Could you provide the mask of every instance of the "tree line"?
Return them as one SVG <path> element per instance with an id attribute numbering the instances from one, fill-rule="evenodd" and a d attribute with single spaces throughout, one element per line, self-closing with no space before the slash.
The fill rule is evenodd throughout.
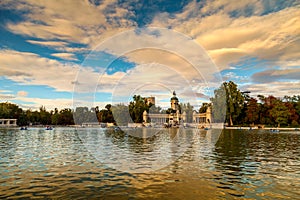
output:
<path id="1" fill-rule="evenodd" d="M 288 96 L 281 98 L 277 98 L 273 96 L 267 96 L 259 95 L 255 98 L 250 96 L 248 91 L 240 91 L 234 82 L 230 81 L 222 84 L 219 88 L 214 91 L 214 96 L 210 99 L 211 103 L 203 103 L 198 112 L 205 113 L 208 107 L 212 107 L 213 122 L 224 122 L 231 126 L 239 126 L 258 125 L 281 126 L 298 127 L 300 123 L 300 95 Z M 132 100 L 128 105 L 122 104 L 113 105 L 107 104 L 102 110 L 97 106 L 92 108 L 84 107 L 78 107 L 74 110 L 67 108 L 60 110 L 56 109 L 48 111 L 42 105 L 39 110 L 33 111 L 30 109 L 24 110 L 17 105 L 8 102 L 0 103 L 0 118 L 12 118 L 17 119 L 17 124 L 21 126 L 32 125 L 70 125 L 86 123 L 114 123 L 120 125 L 126 125 L 129 123 L 143 123 L 143 113 L 145 110 L 149 113 L 159 113 L 163 114 L 172 112 L 170 109 L 165 110 L 160 107 L 147 102 L 145 98 L 139 95 L 134 95 Z M 180 113 L 186 112 L 187 116 L 186 122 L 192 123 L 192 114 L 195 108 L 189 103 L 179 104 Z"/>
<path id="2" fill-rule="evenodd" d="M 3 103 L 0 103 L 0 118 L 11 119 L 17 119 L 17 123 L 19 126 L 36 125 L 70 125 L 74 124 L 73 116 L 73 112 L 70 108 L 66 108 L 59 111 L 56 107 L 54 110 L 49 111 L 48 112 L 44 106 L 40 106 L 39 110 L 33 111 L 30 109 L 24 110 L 18 106 L 18 105 L 7 102 Z"/>
<path id="3" fill-rule="evenodd" d="M 115 105 L 107 104 L 102 110 L 98 106 L 90 108 L 86 107 L 78 107 L 74 109 L 67 108 L 60 110 L 56 109 L 48 111 L 43 105 L 37 110 L 33 111 L 30 109 L 24 110 L 17 105 L 10 102 L 0 103 L 0 118 L 11 119 L 17 119 L 17 123 L 19 126 L 38 125 L 70 125 L 88 123 L 116 123 L 119 125 L 127 125 L 128 122 L 140 123 L 144 120 L 142 115 L 145 110 L 148 112 L 157 113 L 163 112 L 161 108 L 146 102 L 146 98 L 142 97 L 139 95 L 134 95 L 132 100 L 129 105 L 119 104 Z"/>
<path id="4" fill-rule="evenodd" d="M 250 97 L 248 90 L 244 92 L 239 90 L 237 85 L 234 82 L 230 81 L 228 82 L 224 82 L 219 88 L 214 91 L 214 95 L 211 99 L 213 118 L 215 122 L 226 122 L 229 126 L 240 125 L 260 125 L 277 126 L 294 127 L 298 127 L 300 123 L 300 95 L 289 96 L 285 96 L 282 98 L 277 98 L 271 95 L 266 97 L 262 95 L 258 95 L 257 98 Z"/>
<path id="5" fill-rule="evenodd" d="M 48 111 L 44 106 L 40 106 L 39 110 L 33 111 L 30 109 L 24 110 L 17 105 L 8 102 L 0 103 L 0 118 L 12 118 L 17 119 L 17 123 L 19 126 L 38 125 L 70 125 L 88 123 L 114 123 L 120 125 L 126 125 L 129 123 L 143 123 L 143 113 L 145 110 L 149 113 L 170 113 L 170 110 L 165 110 L 158 106 L 147 103 L 146 98 L 139 95 L 134 95 L 132 100 L 129 105 L 121 104 L 114 105 L 108 104 L 103 108 L 101 110 L 98 106 L 90 108 L 86 107 L 78 107 L 74 110 L 67 108 L 60 110 L 56 109 Z M 180 104 L 181 110 L 187 112 L 187 122 L 192 122 L 193 106 L 188 103 L 186 104 Z"/>

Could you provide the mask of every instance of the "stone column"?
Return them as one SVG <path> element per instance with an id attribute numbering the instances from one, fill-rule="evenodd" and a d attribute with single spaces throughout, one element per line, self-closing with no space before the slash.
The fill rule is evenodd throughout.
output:
<path id="1" fill-rule="evenodd" d="M 210 123 L 209 124 L 212 122 L 212 118 L 211 109 L 212 108 L 208 107 L 206 113 L 206 123 Z"/>
<path id="2" fill-rule="evenodd" d="M 146 124 L 147 122 L 147 114 L 148 116 L 146 109 L 143 113 L 143 120 Z"/>
<path id="3" fill-rule="evenodd" d="M 182 115 L 182 119 L 185 123 L 186 121 L 186 115 L 187 115 L 185 111 L 184 111 Z"/>

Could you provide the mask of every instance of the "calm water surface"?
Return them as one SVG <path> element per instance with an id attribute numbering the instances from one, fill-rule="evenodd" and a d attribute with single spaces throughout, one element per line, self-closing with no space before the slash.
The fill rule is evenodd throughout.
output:
<path id="1" fill-rule="evenodd" d="M 166 129 L 148 138 L 138 137 L 111 130 L 99 129 L 87 129 L 57 128 L 50 131 L 32 128 L 26 131 L 14 129 L 0 129 L 0 198 L 24 199 L 29 198 L 68 199 L 300 199 L 300 131 L 273 133 L 260 130 L 225 130 L 221 131 L 213 130 L 205 131 L 185 130 L 183 135 L 176 138 L 176 133 Z M 155 171 L 148 167 L 151 163 L 155 167 Z M 141 130 L 138 134 L 142 135 L 146 132 Z"/>

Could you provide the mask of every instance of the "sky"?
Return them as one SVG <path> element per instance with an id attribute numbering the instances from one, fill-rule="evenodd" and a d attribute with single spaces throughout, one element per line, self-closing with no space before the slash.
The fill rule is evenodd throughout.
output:
<path id="1" fill-rule="evenodd" d="M 167 108 L 174 89 L 181 103 L 190 102 L 196 109 L 203 102 L 208 102 L 214 91 L 224 81 L 235 81 L 241 91 L 251 91 L 250 96 L 255 97 L 259 94 L 269 96 L 282 97 L 286 95 L 300 95 L 300 0 L 245 0 L 241 1 L 223 0 L 155 0 L 75 0 L 47 1 L 25 0 L 14 1 L 2 0 L 0 4 L 0 102 L 12 102 L 25 109 L 37 109 L 43 105 L 48 110 L 54 109 L 73 108 L 80 106 L 98 106 L 103 109 L 106 104 L 128 103 L 133 95 L 155 96 L 157 105 Z"/>

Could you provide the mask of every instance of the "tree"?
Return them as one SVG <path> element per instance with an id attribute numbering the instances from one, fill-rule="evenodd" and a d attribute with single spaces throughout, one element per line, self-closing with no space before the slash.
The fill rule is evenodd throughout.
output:
<path id="1" fill-rule="evenodd" d="M 295 106 L 297 105 L 292 102 L 284 102 L 285 107 L 287 108 L 290 114 L 289 116 L 288 123 L 289 124 L 293 125 L 291 126 L 296 126 L 298 125 L 299 115 L 298 116 L 297 111 L 295 107 L 297 107 Z"/>
<path id="2" fill-rule="evenodd" d="M 63 125 L 72 125 L 74 124 L 73 113 L 71 109 L 67 108 L 64 109 L 59 112 L 58 119 L 58 124 Z"/>
<path id="3" fill-rule="evenodd" d="M 5 118 L 12 119 L 10 118 L 17 119 L 18 119 L 21 114 L 22 114 L 23 110 L 16 105 L 11 103 L 5 102 L 6 103 L 1 103 L 0 106 L 0 118 Z"/>
<path id="4" fill-rule="evenodd" d="M 56 125 L 60 122 L 58 121 L 59 119 L 59 115 L 57 107 L 56 109 L 55 107 L 54 114 L 52 114 L 51 119 L 51 124 Z"/>
<path id="5" fill-rule="evenodd" d="M 212 113 L 213 121 L 216 122 L 221 122 L 221 123 L 225 122 L 226 118 L 226 112 L 227 108 L 226 101 L 226 92 L 224 84 L 222 84 L 218 89 L 214 90 L 214 97 L 213 97 L 210 99 L 212 103 Z"/>
<path id="6" fill-rule="evenodd" d="M 129 107 L 129 112 L 131 117 L 133 121 L 133 122 L 138 123 L 142 123 L 143 121 L 143 113 L 146 109 L 147 112 L 149 112 L 149 107 L 151 106 L 146 104 L 145 98 L 144 98 L 139 95 L 134 95 L 133 97 L 133 101 L 130 102 Z"/>
<path id="7" fill-rule="evenodd" d="M 226 113 L 225 121 L 229 123 L 229 126 L 233 126 L 231 125 L 238 123 L 242 113 L 244 106 L 245 98 L 244 96 L 237 87 L 237 86 L 234 82 L 230 81 L 228 83 L 226 82 L 223 83 L 220 88 L 214 91 L 214 95 L 216 95 L 210 100 L 212 101 L 213 113 L 214 121 L 218 121 L 220 122 L 224 117 L 224 113 Z"/>
<path id="8" fill-rule="evenodd" d="M 190 103 L 184 104 L 182 104 L 181 102 L 180 107 L 182 113 L 185 112 L 186 112 L 186 122 L 191 123 L 193 119 L 193 108 L 194 108 Z"/>
<path id="9" fill-rule="evenodd" d="M 202 105 L 199 110 L 199 113 L 206 113 L 208 107 L 212 105 L 209 103 L 202 103 Z"/>
<path id="10" fill-rule="evenodd" d="M 224 82 L 224 86 L 226 93 L 226 97 L 227 107 L 226 118 L 229 123 L 230 126 L 237 122 L 240 115 L 241 115 L 244 104 L 245 99 L 235 83 L 231 81 L 227 82 L 229 83 Z"/>
<path id="11" fill-rule="evenodd" d="M 270 113 L 277 123 L 279 128 L 280 126 L 281 125 L 287 125 L 289 117 L 290 117 L 290 113 L 288 109 L 284 104 L 284 103 L 279 100 L 277 100 L 274 106 L 270 112 Z"/>
<path id="12" fill-rule="evenodd" d="M 250 98 L 250 99 L 247 104 L 246 111 L 246 119 L 245 121 L 250 124 L 253 123 L 258 123 L 259 117 L 259 108 L 257 102 L 258 101 L 254 98 Z"/>
<path id="13" fill-rule="evenodd" d="M 27 116 L 25 111 L 23 111 L 19 116 L 17 120 L 17 124 L 20 126 L 25 126 L 29 125 Z"/>
<path id="14" fill-rule="evenodd" d="M 104 109 L 100 110 L 97 114 L 97 118 L 99 122 L 108 123 L 113 123 L 115 122 L 112 111 L 112 105 L 110 104 L 108 104 L 104 107 L 107 109 Z"/>
<path id="15" fill-rule="evenodd" d="M 46 109 L 43 105 L 42 107 L 41 105 L 39 114 L 40 116 L 40 120 L 39 122 L 44 125 L 51 124 L 51 115 Z"/>

